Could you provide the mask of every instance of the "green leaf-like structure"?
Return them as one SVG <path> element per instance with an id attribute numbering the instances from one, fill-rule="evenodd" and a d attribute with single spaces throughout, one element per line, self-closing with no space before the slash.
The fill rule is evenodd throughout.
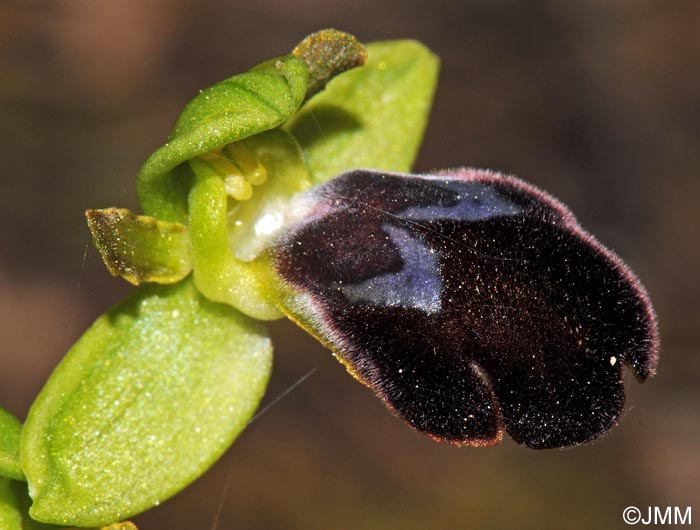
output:
<path id="1" fill-rule="evenodd" d="M 231 77 L 202 91 L 188 104 L 178 120 L 168 142 L 154 153 L 143 166 L 137 180 L 137 191 L 144 213 L 166 221 L 185 222 L 187 214 L 187 192 L 189 187 L 188 168 L 183 166 L 173 173 L 177 166 L 184 162 L 222 146 L 278 126 L 291 117 L 303 102 L 307 92 L 309 75 L 305 62 L 292 54 L 262 63 L 249 72 Z"/>
<path id="2" fill-rule="evenodd" d="M 98 319 L 62 360 L 31 408 L 22 434 L 21 461 L 34 503 L 29 514 L 37 520 L 64 525 L 95 526 L 109 524 L 145 510 L 170 497 L 206 470 L 225 450 L 250 419 L 264 391 L 271 368 L 271 344 L 261 325 L 227 306 L 208 301 L 196 289 L 189 278 L 173 285 L 150 285 L 139 288 L 134 295 Z"/>
<path id="3" fill-rule="evenodd" d="M 427 121 L 436 84 L 439 65 L 437 57 L 424 46 L 416 41 L 403 40 L 371 43 L 367 46 L 368 60 L 364 67 L 351 70 L 329 82 L 325 89 L 310 100 L 284 127 L 294 135 L 301 144 L 312 179 L 316 183 L 324 182 L 349 169 L 365 167 L 400 172 L 409 171 L 415 159 Z"/>
<path id="4" fill-rule="evenodd" d="M 24 480 L 24 475 L 21 468 L 19 459 L 20 447 L 20 441 L 22 425 L 13 415 L 1 408 L 0 409 L 0 477 L 6 477 L 18 480 Z"/>

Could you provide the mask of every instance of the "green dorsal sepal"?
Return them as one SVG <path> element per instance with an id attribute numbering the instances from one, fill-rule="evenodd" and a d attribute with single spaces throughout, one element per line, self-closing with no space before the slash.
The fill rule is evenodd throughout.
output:
<path id="1" fill-rule="evenodd" d="M 289 55 L 263 63 L 248 72 L 229 78 L 203 90 L 188 104 L 179 118 L 167 143 L 153 153 L 143 167 L 138 177 L 137 190 L 144 213 L 169 221 L 185 222 L 187 215 L 187 196 L 192 176 L 188 166 L 184 162 L 225 145 L 276 127 L 283 123 L 297 111 L 307 93 L 308 69 L 302 60 Z"/>
<path id="2" fill-rule="evenodd" d="M 184 222 L 187 216 L 187 201 L 192 175 L 186 161 L 240 140 L 280 126 L 295 114 L 304 101 L 323 88 L 330 78 L 364 62 L 365 49 L 350 35 L 332 29 L 309 36 L 296 47 L 294 53 L 266 61 L 247 72 L 229 78 L 203 90 L 187 105 L 177 121 L 167 143 L 153 153 L 141 170 L 137 182 L 137 192 L 144 212 L 164 220 Z"/>
<path id="3" fill-rule="evenodd" d="M 36 520 L 69 526 L 101 526 L 129 518 L 164 501 L 202 474 L 224 451 L 249 422 L 266 387 L 271 367 L 271 343 L 263 326 L 230 307 L 206 300 L 187 278 L 173 285 L 150 284 L 139 287 L 132 296 L 98 319 L 66 355 L 32 405 L 22 432 L 20 459 L 33 501 L 30 514 Z"/>

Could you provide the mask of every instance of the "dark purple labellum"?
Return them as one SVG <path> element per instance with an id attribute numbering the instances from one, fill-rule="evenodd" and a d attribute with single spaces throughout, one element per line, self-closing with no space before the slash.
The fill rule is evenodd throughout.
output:
<path id="1" fill-rule="evenodd" d="M 624 406 L 623 363 L 630 365 L 641 382 L 654 373 L 657 361 L 658 337 L 654 314 L 644 288 L 621 260 L 582 229 L 568 209 L 546 193 L 522 181 L 486 171 L 460 169 L 429 176 L 403 175 L 361 170 L 345 173 L 302 197 L 297 205 L 305 217 L 287 231 L 273 246 L 274 264 L 287 289 L 284 304 L 289 315 L 331 348 L 352 374 L 367 385 L 397 414 L 417 430 L 439 440 L 462 445 L 487 445 L 499 442 L 504 428 L 516 442 L 534 448 L 550 448 L 583 443 L 604 434 L 615 424 Z"/>

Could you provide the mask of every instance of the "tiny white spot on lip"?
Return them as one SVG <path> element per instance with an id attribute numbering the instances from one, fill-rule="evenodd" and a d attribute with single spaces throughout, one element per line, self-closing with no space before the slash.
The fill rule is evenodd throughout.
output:
<path id="1" fill-rule="evenodd" d="M 255 224 L 255 231 L 256 235 L 269 235 L 273 233 L 277 230 L 282 226 L 283 216 L 279 214 L 268 213 L 260 218 Z"/>

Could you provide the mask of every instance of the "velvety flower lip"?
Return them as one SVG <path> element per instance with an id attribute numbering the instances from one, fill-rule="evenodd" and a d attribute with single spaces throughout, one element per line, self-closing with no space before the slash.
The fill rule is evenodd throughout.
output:
<path id="1" fill-rule="evenodd" d="M 624 405 L 623 364 L 629 365 L 641 382 L 656 371 L 659 343 L 656 319 L 646 291 L 627 265 L 580 226 L 568 208 L 545 192 L 521 180 L 489 171 L 461 168 L 428 175 L 407 175 L 369 170 L 349 171 L 307 193 L 302 199 L 309 213 L 284 233 L 271 249 L 275 267 L 285 286 L 282 304 L 286 313 L 332 349 L 341 362 L 413 428 L 439 440 L 460 445 L 490 445 L 500 441 L 504 429 L 517 442 L 533 448 L 551 448 L 583 443 L 601 436 L 617 423 Z"/>

